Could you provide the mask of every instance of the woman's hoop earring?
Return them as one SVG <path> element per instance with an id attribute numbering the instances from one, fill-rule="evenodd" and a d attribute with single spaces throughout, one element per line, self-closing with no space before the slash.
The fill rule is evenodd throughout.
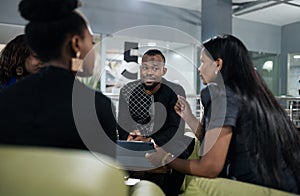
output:
<path id="1" fill-rule="evenodd" d="M 22 76 L 24 72 L 24 70 L 22 66 L 18 66 L 15 71 L 17 76 Z"/>

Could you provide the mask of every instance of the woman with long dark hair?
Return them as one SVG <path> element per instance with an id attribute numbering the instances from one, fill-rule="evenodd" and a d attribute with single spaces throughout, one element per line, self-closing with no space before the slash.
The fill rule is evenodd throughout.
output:
<path id="1" fill-rule="evenodd" d="M 192 113 L 189 105 L 183 97 L 179 96 L 175 109 L 180 116 L 185 120 L 201 141 L 200 160 L 185 160 L 174 157 L 162 149 L 158 148 L 156 153 L 146 155 L 151 161 L 157 164 L 162 160 L 170 167 L 187 174 L 203 177 L 223 177 L 261 185 L 290 192 L 300 193 L 300 139 L 299 132 L 278 103 L 256 70 L 249 55 L 248 50 L 240 40 L 231 35 L 221 35 L 204 42 L 201 57 L 202 63 L 199 70 L 203 83 L 208 85 L 201 92 L 201 101 L 204 107 L 204 116 L 201 124 Z"/>

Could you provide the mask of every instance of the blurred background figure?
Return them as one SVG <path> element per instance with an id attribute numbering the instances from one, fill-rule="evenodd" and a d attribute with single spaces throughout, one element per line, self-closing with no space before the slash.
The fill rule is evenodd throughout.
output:
<path id="1" fill-rule="evenodd" d="M 28 75 L 36 72 L 40 69 L 42 64 L 40 60 L 38 59 L 36 54 L 32 51 L 28 44 L 24 34 L 22 34 L 17 36 L 6 45 L 1 52 L 0 57 L 0 89 L 5 88 L 13 84 L 17 81 Z"/>

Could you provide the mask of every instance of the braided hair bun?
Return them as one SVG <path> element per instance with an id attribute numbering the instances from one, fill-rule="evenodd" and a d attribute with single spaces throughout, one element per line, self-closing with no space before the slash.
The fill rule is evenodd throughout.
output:
<path id="1" fill-rule="evenodd" d="M 78 0 L 22 0 L 19 4 L 19 10 L 22 17 L 32 22 L 48 22 L 58 20 L 67 16 L 73 12 L 74 10 L 80 6 L 80 4 Z"/>

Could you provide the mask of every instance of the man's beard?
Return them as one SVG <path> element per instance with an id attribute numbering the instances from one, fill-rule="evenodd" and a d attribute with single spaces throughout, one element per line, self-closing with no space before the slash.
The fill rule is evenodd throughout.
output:
<path id="1" fill-rule="evenodd" d="M 155 82 L 151 85 L 147 85 L 144 83 L 142 83 L 143 86 L 145 90 L 149 90 L 150 91 L 154 89 L 160 82 Z"/>

